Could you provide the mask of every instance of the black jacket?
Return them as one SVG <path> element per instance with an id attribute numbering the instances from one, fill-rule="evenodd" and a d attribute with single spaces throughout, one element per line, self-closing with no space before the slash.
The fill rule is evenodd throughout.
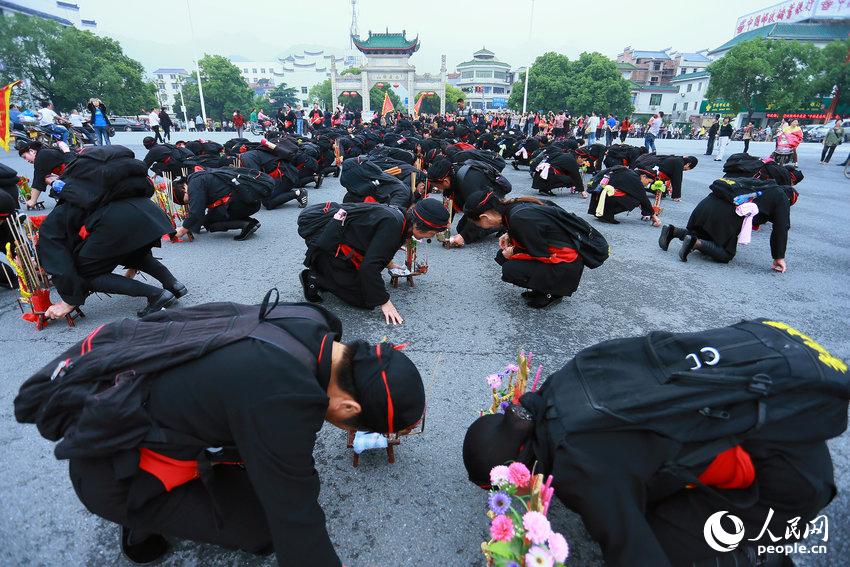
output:
<path id="1" fill-rule="evenodd" d="M 731 137 L 733 133 L 733 130 L 731 124 L 725 124 L 720 127 L 719 134 L 719 136 L 724 137 Z"/>
<path id="2" fill-rule="evenodd" d="M 342 204 L 343 210 L 353 206 L 362 208 L 356 215 L 350 214 L 344 223 L 339 242 L 350 247 L 357 253 L 363 256 L 357 275 L 361 288 L 364 306 L 371 308 L 385 304 L 389 299 L 382 273 L 406 240 L 408 229 L 405 215 L 398 207 L 374 203 L 361 203 L 349 205 Z M 326 253 L 322 250 L 308 247 L 305 265 L 311 265 L 313 254 Z"/>
<path id="3" fill-rule="evenodd" d="M 82 305 L 90 291 L 87 280 L 78 273 L 76 261 L 79 256 L 89 259 L 121 259 L 124 255 L 152 244 L 158 245 L 162 236 L 174 230 L 165 214 L 149 199 L 139 197 L 112 202 L 97 209 L 87 217 L 85 210 L 61 201 L 49 214 L 40 228 L 37 250 L 43 266 L 51 278 L 62 300 L 72 305 Z M 84 239 L 79 232 L 84 225 L 88 235 Z"/>
<path id="4" fill-rule="evenodd" d="M 719 123 L 715 121 L 710 127 L 708 131 L 708 137 L 713 138 L 717 136 L 717 133 L 719 129 Z"/>
<path id="5" fill-rule="evenodd" d="M 96 107 L 90 102 L 87 106 L 90 115 L 89 122 L 93 127 L 95 123 L 95 113 Z M 108 127 L 111 125 L 108 115 L 107 107 L 101 102 L 99 108 L 101 111 Z"/>
<path id="6" fill-rule="evenodd" d="M 734 205 L 712 193 L 703 199 L 692 212 L 687 225 L 688 230 L 721 246 L 730 254 L 734 256 L 737 248 L 737 238 L 743 224 L 744 219 L 736 214 Z M 790 202 L 784 190 L 776 186 L 753 201 L 759 207 L 759 212 L 753 219 L 753 227 L 755 228 L 768 222 L 772 223 L 770 242 L 772 257 L 778 259 L 785 257 L 790 226 Z"/>
<path id="7" fill-rule="evenodd" d="M 57 149 L 42 147 L 37 153 L 33 165 L 33 179 L 31 185 L 33 189 L 44 191 L 46 187 L 45 177 L 52 174 L 61 174 L 64 167 L 74 159 L 75 155 L 73 152 L 63 152 Z"/>
<path id="8" fill-rule="evenodd" d="M 195 174 L 189 176 L 188 187 L 189 202 L 187 216 L 182 226 L 192 232 L 198 232 L 205 222 L 207 208 L 211 205 L 232 193 L 232 187 L 220 177 L 210 174 L 199 175 Z"/>
<path id="9" fill-rule="evenodd" d="M 313 455 L 317 435 L 323 424 L 328 404 L 326 386 L 330 368 L 329 344 L 321 354 L 322 341 L 329 328 L 312 321 L 301 319 L 294 321 L 277 321 L 319 359 L 318 377 L 287 353 L 255 339 L 245 339 L 216 350 L 202 358 L 165 371 L 154 382 L 149 399 L 149 412 L 160 426 L 186 433 L 217 446 L 235 446 L 244 463 L 249 479 L 264 510 L 279 565 L 307 564 L 324 567 L 341 565 L 327 532 L 324 512 L 318 502 L 320 486 Z M 338 319 L 335 327 L 329 330 L 342 334 Z M 140 471 L 135 482 L 141 482 L 146 473 Z"/>
<path id="10" fill-rule="evenodd" d="M 173 126 L 173 122 L 167 112 L 161 110 L 159 114 L 160 121 L 160 125 L 164 128 L 169 128 Z"/>
<path id="11" fill-rule="evenodd" d="M 640 175 L 634 171 L 626 168 L 617 168 L 612 170 L 609 176 L 609 185 L 627 194 L 620 198 L 624 200 L 626 205 L 630 209 L 636 207 L 640 207 L 642 216 L 649 216 L 653 214 L 653 210 L 652 205 L 641 182 Z"/>

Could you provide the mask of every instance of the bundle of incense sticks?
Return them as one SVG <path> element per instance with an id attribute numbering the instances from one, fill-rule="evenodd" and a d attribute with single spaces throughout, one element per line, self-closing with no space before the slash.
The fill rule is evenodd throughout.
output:
<path id="1" fill-rule="evenodd" d="M 49 291 L 49 279 L 40 262 L 35 245 L 37 232 L 29 221 L 22 223 L 17 215 L 11 214 L 5 220 L 13 240 L 6 245 L 5 255 L 18 277 L 20 301 L 29 304 L 35 310 L 32 301 L 34 293 Z M 10 287 L 14 287 L 8 274 L 4 270 Z"/>

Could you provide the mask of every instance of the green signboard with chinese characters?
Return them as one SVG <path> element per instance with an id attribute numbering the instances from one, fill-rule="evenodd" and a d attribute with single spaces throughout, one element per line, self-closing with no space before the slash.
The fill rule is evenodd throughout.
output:
<path id="1" fill-rule="evenodd" d="M 722 99 L 717 99 L 712 101 L 705 100 L 701 103 L 699 112 L 702 114 L 737 114 L 738 108 L 731 103 Z"/>

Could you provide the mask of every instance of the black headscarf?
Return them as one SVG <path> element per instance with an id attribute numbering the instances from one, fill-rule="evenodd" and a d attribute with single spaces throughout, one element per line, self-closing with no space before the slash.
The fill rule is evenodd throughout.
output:
<path id="1" fill-rule="evenodd" d="M 449 213 L 445 206 L 435 199 L 425 199 L 419 200 L 411 209 L 413 216 L 414 223 L 419 225 L 425 230 L 435 230 L 440 231 L 444 230 L 448 227 L 449 219 Z"/>
<path id="2" fill-rule="evenodd" d="M 530 436 L 535 425 L 528 411 L 521 406 L 510 406 L 504 414 L 493 414 L 480 417 L 467 429 L 463 445 L 463 459 L 470 481 L 484 488 L 489 488 L 490 483 L 489 473 L 493 467 L 506 464 L 519 459 L 521 447 Z"/>
<path id="3" fill-rule="evenodd" d="M 452 162 L 446 158 L 442 157 L 434 159 L 434 160 L 429 167 L 427 173 L 428 179 L 432 181 L 438 181 L 446 177 L 451 174 L 452 166 Z"/>
<path id="4" fill-rule="evenodd" d="M 360 418 L 371 431 L 382 433 L 396 433 L 415 424 L 423 416 L 425 405 L 425 394 L 420 374 L 412 361 L 392 344 L 387 342 L 371 345 L 363 341 L 357 341 L 349 346 L 355 350 L 352 366 L 354 384 L 357 400 L 361 407 Z"/>

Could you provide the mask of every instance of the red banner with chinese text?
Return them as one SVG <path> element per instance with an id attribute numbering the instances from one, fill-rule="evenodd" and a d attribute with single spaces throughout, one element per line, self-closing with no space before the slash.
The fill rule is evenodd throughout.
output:
<path id="1" fill-rule="evenodd" d="M 7 151 L 9 151 L 9 144 L 11 132 L 11 126 L 9 116 L 11 93 L 14 86 L 18 85 L 21 81 L 16 81 L 3 87 L 0 91 L 0 145 Z"/>

